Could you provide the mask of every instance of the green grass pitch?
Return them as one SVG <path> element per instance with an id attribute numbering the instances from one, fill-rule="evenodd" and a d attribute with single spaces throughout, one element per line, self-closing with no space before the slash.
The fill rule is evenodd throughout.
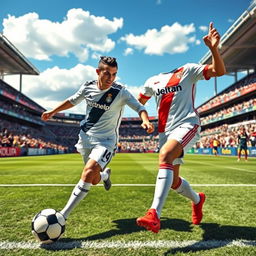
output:
<path id="1" fill-rule="evenodd" d="M 233 255 L 237 256 L 256 255 L 256 159 L 250 158 L 247 163 L 243 159 L 239 162 L 233 157 L 185 155 L 185 163 L 181 168 L 181 176 L 187 179 L 196 191 L 204 191 L 207 197 L 204 209 L 204 218 L 201 225 L 197 226 L 191 224 L 191 202 L 173 191 L 170 192 L 162 212 L 161 223 L 162 227 L 159 233 L 155 234 L 136 226 L 135 221 L 137 217 L 142 216 L 151 205 L 158 166 L 158 154 L 117 154 L 111 162 L 113 187 L 107 193 L 101 185 L 92 187 L 87 197 L 72 212 L 66 224 L 66 230 L 62 238 L 54 245 L 40 247 L 31 234 L 31 220 L 36 213 L 45 208 L 53 208 L 59 211 L 65 205 L 73 188 L 79 179 L 83 166 L 82 160 L 79 154 L 12 158 L 0 158 L 0 255 L 40 255 L 67 255 L 71 256 L 80 255 L 100 256 L 115 255 L 145 255 L 149 256 L 160 255 Z M 48 186 L 2 186 L 7 184 L 11 185 L 32 184 L 49 184 Z M 146 186 L 137 184 L 153 184 Z M 60 184 L 55 186 L 50 184 Z"/>

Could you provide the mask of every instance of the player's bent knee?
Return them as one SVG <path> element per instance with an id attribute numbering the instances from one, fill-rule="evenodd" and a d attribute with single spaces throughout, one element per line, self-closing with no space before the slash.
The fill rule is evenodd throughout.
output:
<path id="1" fill-rule="evenodd" d="M 177 179 L 173 179 L 173 182 L 171 188 L 173 189 L 177 189 L 179 186 L 180 185 L 179 178 Z"/>
<path id="2" fill-rule="evenodd" d="M 159 163 L 164 163 L 168 162 L 168 152 L 163 150 L 161 152 L 160 150 L 159 157 Z"/>
<path id="3" fill-rule="evenodd" d="M 94 169 L 90 168 L 84 168 L 82 175 L 82 178 L 84 181 L 92 183 L 94 181 L 95 177 L 97 174 L 97 173 Z"/>
<path id="4" fill-rule="evenodd" d="M 167 151 L 163 151 L 159 153 L 159 164 L 162 164 L 167 163 L 172 164 L 175 158 L 172 154 L 172 153 Z"/>

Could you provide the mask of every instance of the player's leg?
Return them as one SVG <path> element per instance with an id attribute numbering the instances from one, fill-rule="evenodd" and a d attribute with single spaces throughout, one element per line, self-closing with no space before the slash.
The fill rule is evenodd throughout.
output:
<path id="1" fill-rule="evenodd" d="M 179 194 L 189 199 L 195 203 L 195 204 L 199 203 L 200 199 L 199 195 L 193 190 L 191 186 L 187 180 L 180 176 L 178 176 L 176 180 L 175 178 L 173 184 L 171 188 Z M 174 165 L 174 174 L 179 173 L 179 171 L 176 171 L 179 169 L 179 165 Z"/>
<path id="2" fill-rule="evenodd" d="M 172 188 L 175 191 L 179 194 L 191 200 L 192 202 L 192 223 L 197 225 L 201 223 L 203 216 L 203 210 L 202 212 L 203 205 L 205 201 L 205 194 L 201 192 L 198 193 L 194 191 L 188 181 L 184 179 L 185 178 L 179 176 L 177 177 L 178 172 L 179 174 L 179 165 L 174 165 L 174 173 L 177 178 L 175 178 L 173 183 Z"/>
<path id="3" fill-rule="evenodd" d="M 240 146 L 238 149 L 238 157 L 237 161 L 240 161 L 241 157 L 241 152 L 242 150 Z"/>
<path id="4" fill-rule="evenodd" d="M 244 150 L 245 154 L 244 152 L 245 156 L 245 161 L 248 161 L 248 155 L 247 151 L 247 147 L 248 146 L 244 147 Z"/>
<path id="5" fill-rule="evenodd" d="M 86 164 L 89 159 L 89 158 L 93 159 L 101 165 L 102 169 L 100 173 L 100 181 L 103 181 L 104 187 L 107 191 L 111 188 L 111 184 L 110 177 L 111 172 L 110 168 L 106 168 L 107 164 L 110 162 L 115 151 L 115 145 L 116 145 L 115 141 L 108 141 L 108 143 L 100 141 L 96 141 L 92 142 L 88 135 L 87 135 L 81 130 L 79 137 L 78 143 L 76 145 L 77 151 L 80 152 L 83 157 L 84 164 L 86 165 Z M 96 179 L 95 182 L 99 182 Z"/>
<path id="6" fill-rule="evenodd" d="M 102 169 L 102 170 L 100 173 L 100 178 L 99 180 L 95 180 L 95 182 L 98 182 L 103 181 L 104 187 L 107 191 L 110 189 L 112 184 L 110 178 L 111 173 L 111 169 L 107 167 L 106 167 L 110 162 L 115 153 L 114 153 L 116 148 L 115 147 L 112 143 L 107 144 L 105 143 L 101 143 L 97 145 L 90 155 L 90 157 L 96 161 L 101 165 Z"/>
<path id="7" fill-rule="evenodd" d="M 99 183 L 101 179 L 101 171 L 103 170 L 104 166 L 108 164 L 112 156 L 112 151 L 106 147 L 103 146 L 99 143 L 95 143 L 92 145 L 87 141 L 83 140 L 83 145 L 85 145 L 92 149 L 81 147 L 80 146 L 79 151 L 83 156 L 84 162 L 86 159 L 90 159 L 86 163 L 82 173 L 80 180 L 73 190 L 69 199 L 66 205 L 60 212 L 65 216 L 66 220 L 71 212 L 75 207 L 88 193 L 91 187 L 91 185 L 95 185 Z"/>
<path id="8" fill-rule="evenodd" d="M 217 156 L 217 147 L 214 147 L 214 155 Z"/>
<path id="9" fill-rule="evenodd" d="M 83 170 L 81 177 L 81 178 L 73 190 L 67 203 L 63 209 L 61 211 L 65 218 L 67 219 L 72 210 L 79 204 L 79 202 L 85 198 L 90 190 L 91 186 L 98 183 L 96 182 L 100 180 L 100 175 L 101 167 L 95 160 L 89 159 Z"/>
<path id="10" fill-rule="evenodd" d="M 202 210 L 205 199 L 205 194 L 201 192 L 198 193 L 194 191 L 188 181 L 183 178 L 179 176 L 179 172 L 180 164 L 184 164 L 183 163 L 182 157 L 174 160 L 174 181 L 172 187 L 172 189 L 176 191 L 178 193 L 186 197 L 192 201 L 192 223 L 194 224 L 198 224 L 202 221 L 203 214 Z M 183 136 L 181 143 L 183 146 L 184 153 L 185 153 L 197 142 L 200 137 L 199 132 L 199 130 L 192 129 L 192 130 L 188 129 L 186 133 L 186 134 L 190 136 Z"/>
<path id="11" fill-rule="evenodd" d="M 105 190 L 109 191 L 112 185 L 110 178 L 111 173 L 111 169 L 107 167 L 104 168 L 104 169 L 100 171 L 100 181 L 98 183 L 102 181 L 104 185 Z M 89 156 L 83 155 L 83 158 L 85 165 L 89 159 Z"/>
<path id="12" fill-rule="evenodd" d="M 169 139 L 163 146 L 160 151 L 159 156 L 159 169 L 156 181 L 155 191 L 153 201 L 151 206 L 146 215 L 137 219 L 137 224 L 144 227 L 149 230 L 156 233 L 160 230 L 160 218 L 162 209 L 169 192 L 171 186 L 173 181 L 173 167 L 172 163 L 174 159 L 181 155 L 182 149 L 182 145 L 177 141 L 173 139 Z"/>

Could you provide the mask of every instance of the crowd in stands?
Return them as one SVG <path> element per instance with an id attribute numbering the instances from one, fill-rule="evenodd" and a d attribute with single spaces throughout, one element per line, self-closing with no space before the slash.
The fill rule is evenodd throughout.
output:
<path id="1" fill-rule="evenodd" d="M 225 148 L 233 147 L 237 147 L 239 130 L 243 127 L 245 128 L 246 132 L 249 137 L 248 146 L 252 147 L 256 147 L 256 120 L 251 120 L 253 121 L 243 122 L 232 125 L 225 124 L 214 128 L 204 130 L 201 134 L 201 139 L 196 145 L 197 148 L 207 148 L 212 147 L 213 140 L 216 139 L 219 141 L 219 146 Z"/>
<path id="2" fill-rule="evenodd" d="M 62 145 L 56 144 L 50 141 L 46 141 L 40 138 L 42 135 L 41 131 L 37 131 L 39 130 L 31 127 L 29 129 L 27 126 L 23 126 L 16 123 L 7 121 L 5 120 L 1 120 L 0 131 L 0 147 L 17 147 L 25 149 L 31 148 L 48 149 L 53 149 L 56 151 L 64 151 L 64 152 L 68 150 L 68 148 Z M 40 134 L 40 136 L 37 135 Z"/>
<path id="3" fill-rule="evenodd" d="M 40 148 L 49 148 L 68 152 L 69 147 L 58 144 L 42 139 L 43 132 L 37 129 L 20 125 L 6 121 L 2 121 L 0 128 L 0 147 Z M 245 127 L 246 131 L 249 136 L 248 146 L 255 147 L 256 145 L 256 119 L 254 121 L 232 125 L 225 124 L 214 128 L 204 130 L 201 134 L 201 140 L 194 146 L 197 148 L 212 148 L 214 139 L 219 140 L 219 146 L 224 148 L 233 147 L 237 147 L 237 136 L 241 127 Z M 158 135 L 145 135 L 139 134 L 137 135 L 126 135 L 120 136 L 120 141 L 118 147 L 119 152 L 159 152 Z M 70 147 L 74 146 L 77 140 L 77 135 L 79 131 L 79 127 L 62 127 L 52 126 L 50 128 L 55 135 L 63 138 L 67 142 L 69 138 Z M 126 130 L 128 134 L 134 131 L 125 129 L 121 129 L 123 135 Z M 140 133 L 144 132 L 140 129 Z M 50 137 L 49 132 L 47 137 Z"/>
<path id="4" fill-rule="evenodd" d="M 40 148 L 45 148 L 65 151 L 68 152 L 74 152 L 74 146 L 77 141 L 80 128 L 77 122 L 66 120 L 59 117 L 55 122 L 44 123 L 40 123 L 39 128 L 35 128 L 6 120 L 1 120 L 0 125 L 0 147 Z M 256 119 L 251 121 L 237 124 L 226 124 L 213 128 L 206 129 L 201 132 L 201 140 L 194 146 L 197 148 L 213 148 L 213 140 L 218 141 L 220 147 L 227 148 L 232 147 L 236 147 L 238 142 L 237 139 L 238 132 L 241 127 L 245 127 L 246 131 L 249 136 L 248 146 L 256 147 Z M 140 126 L 140 122 L 132 121 L 124 121 L 119 128 L 120 140 L 118 147 L 119 152 L 159 152 L 159 142 L 157 128 L 157 121 L 154 119 L 155 132 L 149 136 Z M 254 73 L 243 79 L 231 87 L 227 89 L 221 94 L 214 98 L 198 109 L 202 112 L 208 109 L 222 104 L 235 97 L 239 97 L 243 93 L 247 93 L 256 90 L 256 74 Z M 246 111 L 255 111 L 256 107 L 256 97 L 254 96 L 250 99 L 237 104 L 222 108 L 207 116 L 201 118 L 202 125 L 212 123 L 244 113 Z M 0 109 L 7 111 L 11 111 L 19 116 L 23 116 L 35 120 L 41 121 L 39 115 L 32 115 L 26 108 L 19 104 L 10 104 L 1 100 Z M 11 88 L 6 87 L 4 82 L 0 81 L 0 93 L 2 88 L 10 94 L 9 99 L 13 95 L 17 94 L 15 99 L 17 102 L 17 96 L 19 92 Z M 23 97 L 21 93 L 20 97 Z"/>
<path id="5" fill-rule="evenodd" d="M 158 135 L 152 136 L 138 135 L 140 136 L 120 136 L 119 144 L 118 149 L 119 152 L 158 152 L 159 149 L 158 144 Z"/>
<path id="6" fill-rule="evenodd" d="M 201 121 L 202 125 L 206 124 L 220 120 L 222 120 L 226 118 L 244 113 L 244 111 L 253 111 L 256 107 L 256 97 L 254 97 L 248 101 L 248 100 L 238 104 L 234 104 L 231 106 L 227 108 L 224 108 L 219 111 L 218 111 L 211 115 L 201 118 Z"/>
<path id="7" fill-rule="evenodd" d="M 198 108 L 198 112 L 200 113 L 222 104 L 229 101 L 230 100 L 255 90 L 256 88 L 256 74 L 254 73 L 242 79 L 234 85 L 225 90 L 224 91 L 224 92 L 217 96 L 213 98 L 205 104 L 202 106 Z"/>
<path id="8" fill-rule="evenodd" d="M 141 124 L 139 121 L 138 124 L 123 124 L 121 123 L 119 131 L 119 135 L 123 138 L 128 139 L 141 139 L 147 136 L 147 132 L 143 129 L 142 130 Z M 157 122 L 155 121 L 151 121 L 155 127 L 157 127 Z M 157 135 L 157 129 L 155 129 L 155 130 L 152 135 L 154 136 Z"/>

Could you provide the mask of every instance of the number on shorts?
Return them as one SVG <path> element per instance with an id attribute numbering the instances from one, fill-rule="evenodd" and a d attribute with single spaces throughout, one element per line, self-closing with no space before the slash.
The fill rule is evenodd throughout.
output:
<path id="1" fill-rule="evenodd" d="M 101 160 L 104 162 L 108 162 L 109 161 L 111 156 L 111 152 L 106 149 L 103 155 Z"/>

